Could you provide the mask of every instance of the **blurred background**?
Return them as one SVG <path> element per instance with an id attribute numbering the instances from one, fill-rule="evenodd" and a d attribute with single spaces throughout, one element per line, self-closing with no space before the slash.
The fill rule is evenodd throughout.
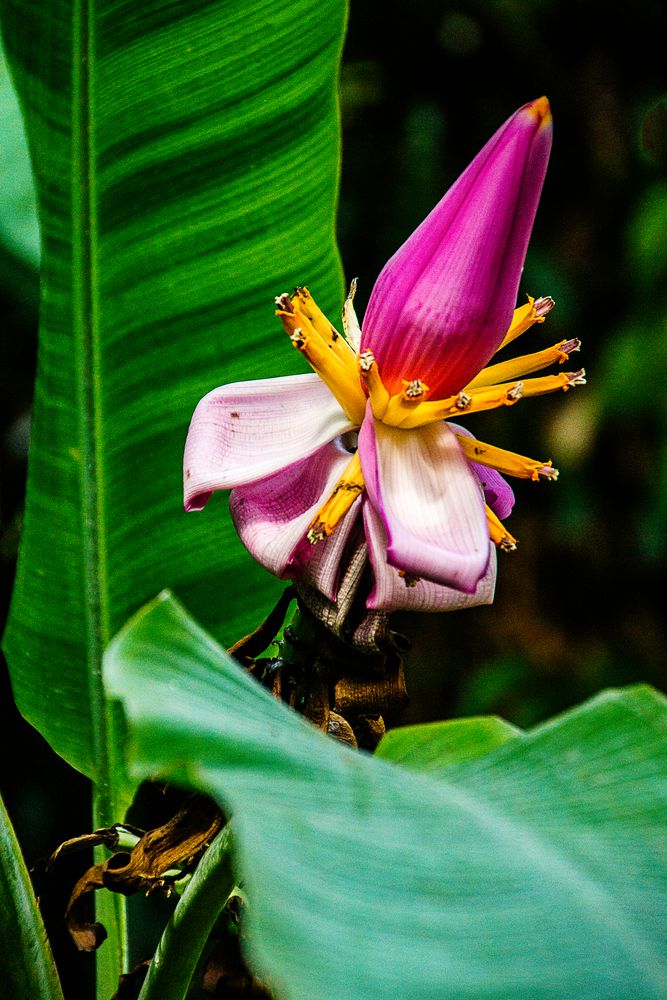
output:
<path id="1" fill-rule="evenodd" d="M 448 616 L 397 616 L 396 626 L 415 642 L 407 663 L 410 704 L 404 721 L 423 721 L 460 715 L 496 713 L 520 726 L 530 726 L 609 686 L 646 681 L 666 691 L 664 590 L 667 496 L 667 180 L 667 103 L 664 72 L 664 7 L 654 0 L 636 0 L 631 9 L 588 0 L 567 4 L 553 0 L 382 3 L 353 0 L 341 82 L 343 144 L 339 236 L 346 276 L 359 278 L 360 315 L 382 264 L 416 226 L 493 132 L 518 106 L 545 93 L 554 113 L 554 148 L 524 276 L 524 293 L 553 296 L 557 304 L 547 323 L 524 336 L 520 350 L 532 351 L 572 336 L 584 341 L 572 367 L 585 366 L 590 384 L 571 393 L 529 400 L 509 410 L 471 417 L 467 424 L 480 439 L 541 459 L 552 458 L 561 473 L 557 483 L 514 482 L 517 502 L 508 526 L 520 543 L 514 555 L 501 554 L 495 605 Z M 2 70 L 0 93 L 0 628 L 6 614 L 20 533 L 37 335 L 38 241 L 30 195 L 16 167 L 23 138 Z M 2 755 L 0 785 L 30 864 L 37 865 L 60 841 L 90 828 L 87 782 L 56 757 L 16 712 L 3 663 L 1 698 L 2 728 L 11 751 Z M 64 901 L 50 892 L 46 910 L 66 969 L 67 996 L 76 997 L 91 968 L 57 932 Z"/>

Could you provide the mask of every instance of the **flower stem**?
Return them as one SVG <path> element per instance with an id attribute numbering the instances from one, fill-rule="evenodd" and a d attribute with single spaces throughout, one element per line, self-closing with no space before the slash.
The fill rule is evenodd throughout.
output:
<path id="1" fill-rule="evenodd" d="M 230 850 L 232 836 L 229 823 L 220 832 L 202 858 L 162 935 L 137 1000 L 184 1000 L 189 988 L 199 960 L 210 933 L 234 886 Z"/>

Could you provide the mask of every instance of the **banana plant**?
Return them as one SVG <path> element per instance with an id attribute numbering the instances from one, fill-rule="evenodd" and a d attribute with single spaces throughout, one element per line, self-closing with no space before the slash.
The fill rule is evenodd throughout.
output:
<path id="1" fill-rule="evenodd" d="M 341 522 L 376 581 L 367 619 L 386 626 L 386 611 L 399 606 L 436 610 L 492 600 L 496 544 L 511 548 L 513 540 L 481 504 L 512 506 L 499 472 L 553 479 L 555 469 L 447 430 L 442 417 L 583 383 L 583 372 L 524 383 L 535 357 L 515 359 L 510 390 L 492 384 L 503 363 L 479 372 L 497 348 L 546 316 L 551 299 L 532 300 L 512 316 L 518 278 L 547 155 L 548 102 L 543 97 L 520 109 L 521 135 L 539 135 L 539 171 L 489 151 L 420 232 L 440 247 L 440 256 L 409 242 L 381 276 L 365 328 L 373 349 L 349 351 L 322 316 L 337 314 L 345 294 L 334 234 L 340 155 L 337 79 L 346 20 L 344 0 L 209 1 L 119 0 L 5 0 L 0 8 L 4 45 L 23 116 L 36 189 L 40 239 L 40 340 L 25 521 L 15 590 L 4 644 L 18 708 L 58 753 L 93 782 L 93 827 L 117 830 L 141 781 L 157 778 L 207 797 L 222 825 L 194 870 L 178 881 L 179 897 L 140 988 L 140 1000 L 193 999 L 230 900 L 240 901 L 242 951 L 256 988 L 278 1000 L 381 1000 L 465 996 L 475 1000 L 594 1000 L 622 996 L 659 1000 L 667 993 L 664 949 L 667 891 L 663 838 L 667 712 L 664 696 L 645 686 L 607 693 L 527 732 L 492 717 L 389 730 L 372 755 L 332 739 L 271 695 L 227 648 L 255 627 L 277 599 L 279 584 L 246 554 L 227 519 L 184 515 L 181 469 L 189 421 L 201 395 L 233 383 L 296 375 L 271 384 L 299 388 L 337 410 L 318 444 L 343 470 L 350 505 L 338 508 L 336 479 L 330 469 L 311 516 L 298 490 L 281 507 L 263 481 L 294 472 L 279 453 L 280 427 L 291 427 L 293 456 L 323 422 L 268 426 L 272 468 L 250 469 L 251 480 L 210 477 L 211 421 L 202 422 L 206 448 L 190 506 L 202 506 L 213 489 L 242 488 L 232 501 L 248 548 L 278 576 L 300 555 L 303 530 L 323 544 Z M 4 812 L 0 814 L 3 963 L 13 994 L 59 999 L 62 992 L 18 843 Z M 97 996 L 110 1000 L 128 968 L 128 926 L 123 896 L 99 889 L 97 917 L 109 936 L 97 952 Z M 416 549 L 397 530 L 405 469 L 434 492 L 418 509 L 425 520 L 445 473 L 466 489 Z M 463 234 L 469 248 L 483 230 L 485 255 L 475 295 L 491 284 L 502 292 L 471 355 L 466 305 L 469 258 L 454 264 L 453 240 Z M 435 329 L 429 369 L 402 386 L 403 365 L 424 358 L 410 312 L 429 319 L 421 290 L 425 273 L 456 321 Z M 382 471 L 387 441 L 403 456 L 406 441 L 431 442 L 441 440 L 442 474 L 421 479 L 431 447 L 386 483 Z M 505 185 L 504 162 L 520 195 L 499 228 L 465 194 Z M 323 593 L 337 566 L 331 545 L 311 577 Z M 270 507 L 271 539 L 283 556 L 271 560 L 258 529 Z M 273 311 L 277 309 L 297 351 L 287 350 Z M 335 625 L 336 596 L 316 606 Z M 540 354 L 562 361 L 578 341 Z M 350 295 L 344 305 L 347 332 L 356 325 Z M 450 559 L 453 542 L 465 536 L 469 549 Z M 22 229 L 27 254 L 35 262 L 34 236 Z M 355 523 L 363 491 L 366 515 L 363 532 Z M 483 448 L 493 474 L 479 471 Z M 315 313 L 306 280 L 323 308 Z"/>

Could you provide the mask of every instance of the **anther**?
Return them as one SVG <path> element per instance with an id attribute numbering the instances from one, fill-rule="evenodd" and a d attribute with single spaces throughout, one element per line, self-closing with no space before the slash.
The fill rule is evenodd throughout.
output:
<path id="1" fill-rule="evenodd" d="M 293 312 L 293 308 L 291 300 L 289 293 L 285 292 L 275 298 L 275 303 L 278 308 L 286 312 Z"/>
<path id="2" fill-rule="evenodd" d="M 307 533 L 307 539 L 310 544 L 314 545 L 322 541 L 326 538 L 327 534 L 324 525 L 320 522 L 318 522 L 310 528 Z"/>
<path id="3" fill-rule="evenodd" d="M 519 382 L 509 390 L 506 395 L 507 402 L 515 402 L 522 398 L 523 394 L 523 382 Z"/>
<path id="4" fill-rule="evenodd" d="M 498 543 L 498 547 L 503 551 L 508 552 L 514 552 L 517 548 L 517 544 L 515 540 L 510 536 L 506 534 Z"/>
<path id="5" fill-rule="evenodd" d="M 458 410 L 466 410 L 471 406 L 472 402 L 472 397 L 461 391 L 456 398 L 455 405 Z"/>
<path id="6" fill-rule="evenodd" d="M 558 479 L 559 474 L 559 470 L 548 464 L 535 470 L 535 478 L 537 479 L 555 481 Z"/>
<path id="7" fill-rule="evenodd" d="M 581 347 L 581 341 L 574 337 L 573 339 L 566 341 L 559 345 L 558 349 L 564 354 L 568 356 L 572 353 L 579 351 Z"/>
<path id="8" fill-rule="evenodd" d="M 566 373 L 568 381 L 563 388 L 566 389 L 576 386 L 586 385 L 586 370 L 583 368 L 578 371 L 573 373 Z"/>
<path id="9" fill-rule="evenodd" d="M 428 386 L 420 380 L 416 379 L 411 381 L 403 380 L 403 395 L 405 399 L 410 400 L 421 399 L 428 390 Z"/>
<path id="10" fill-rule="evenodd" d="M 304 348 L 306 343 L 305 336 L 304 338 L 302 328 L 298 327 L 300 328 L 296 328 L 290 336 L 291 341 L 295 347 L 300 350 Z"/>
<path id="11" fill-rule="evenodd" d="M 375 363 L 375 359 L 373 353 L 370 351 L 365 351 L 358 356 L 358 363 L 359 369 L 363 372 L 369 372 Z"/>
<path id="12" fill-rule="evenodd" d="M 543 297 L 540 297 L 534 300 L 533 307 L 537 321 L 540 322 L 551 312 L 555 305 L 554 299 L 550 296 Z"/>

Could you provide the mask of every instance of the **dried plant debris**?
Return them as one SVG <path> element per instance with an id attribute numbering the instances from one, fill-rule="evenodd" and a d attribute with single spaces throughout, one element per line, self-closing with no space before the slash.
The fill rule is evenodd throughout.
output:
<path id="1" fill-rule="evenodd" d="M 54 852 L 51 863 L 65 853 L 102 844 L 115 852 L 107 860 L 88 869 L 74 886 L 65 915 L 68 929 L 78 949 L 84 951 L 94 951 L 107 937 L 104 926 L 87 920 L 86 903 L 90 893 L 102 888 L 128 896 L 138 892 L 152 893 L 158 891 L 170 895 L 178 881 L 187 877 L 224 823 L 224 817 L 215 803 L 206 796 L 197 794 L 189 797 L 175 815 L 165 824 L 146 832 L 120 824 L 67 841 Z"/>

